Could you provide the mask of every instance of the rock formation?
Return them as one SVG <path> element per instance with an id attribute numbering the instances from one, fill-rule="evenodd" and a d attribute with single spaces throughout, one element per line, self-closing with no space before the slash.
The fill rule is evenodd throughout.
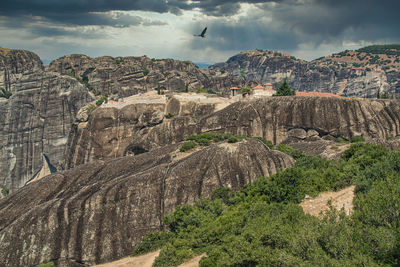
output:
<path id="1" fill-rule="evenodd" d="M 400 109 L 398 101 L 382 100 L 369 100 L 342 98 L 296 97 L 272 97 L 238 102 L 212 114 L 196 120 L 188 117 L 178 117 L 138 133 L 132 141 L 132 145 L 140 144 L 144 149 L 149 150 L 161 145 L 180 141 L 189 134 L 211 131 L 262 137 L 276 144 L 291 138 L 303 139 L 308 136 L 316 138 L 333 139 L 340 137 L 349 140 L 355 136 L 363 136 L 366 141 L 375 138 L 383 139 L 398 136 L 400 128 Z"/>
<path id="2" fill-rule="evenodd" d="M 60 170 L 64 164 L 64 152 L 71 126 L 75 119 L 77 111 L 84 105 L 94 99 L 83 85 L 73 78 L 56 73 L 43 71 L 42 63 L 36 55 L 30 52 L 14 50 L 3 50 L 0 54 L 0 67 L 4 74 L 1 78 L 0 85 L 13 93 L 9 99 L 0 98 L 0 108 L 2 112 L 0 119 L 0 161 L 1 185 L 6 186 L 11 192 L 21 187 L 38 172 L 42 165 L 42 154 L 46 155 L 53 166 Z"/>
<path id="3" fill-rule="evenodd" d="M 160 104 L 142 104 L 138 103 L 125 106 L 121 109 L 111 108 L 106 108 L 95 110 L 88 123 L 84 123 L 81 127 L 75 126 L 69 140 L 67 160 L 67 169 L 97 159 L 109 159 L 128 154 L 151 150 L 169 144 L 183 141 L 189 135 L 204 132 L 216 132 L 236 134 L 257 137 L 262 137 L 276 144 L 283 142 L 291 144 L 301 143 L 310 145 L 309 141 L 313 141 L 312 147 L 322 153 L 326 147 L 339 137 L 349 140 L 356 136 L 361 136 L 366 140 L 379 139 L 383 140 L 399 135 L 400 125 L 400 111 L 399 102 L 395 100 L 368 100 L 349 98 L 340 98 L 302 97 L 270 97 L 237 102 L 230 105 L 221 110 L 213 108 L 208 109 L 207 115 L 200 117 L 195 117 L 177 112 L 177 116 L 166 120 L 163 115 L 171 107 Z M 175 99 L 177 103 L 172 106 L 179 107 L 181 102 Z M 299 144 L 298 148 L 305 147 Z"/>
<path id="4" fill-rule="evenodd" d="M 244 76 L 247 81 L 258 81 L 262 83 L 272 83 L 278 86 L 285 78 L 295 91 L 307 91 L 332 92 L 341 95 L 360 97 L 375 98 L 379 92 L 395 93 L 395 87 L 389 85 L 388 80 L 388 75 L 380 67 L 366 70 L 355 69 L 350 65 L 343 66 L 338 64 L 325 64 L 324 62 L 316 61 L 309 62 L 296 59 L 287 55 L 277 52 L 276 51 L 246 51 L 232 57 L 225 63 L 217 63 L 209 68 L 216 72 L 223 71 L 233 76 Z"/>
<path id="5" fill-rule="evenodd" d="M 123 97 L 155 90 L 182 91 L 186 90 L 193 91 L 197 88 L 204 88 L 229 93 L 229 87 L 244 84 L 244 80 L 240 77 L 233 77 L 225 75 L 214 75 L 209 73 L 209 71 L 199 69 L 196 65 L 189 61 L 181 61 L 170 59 L 151 59 L 145 56 L 139 57 L 101 57 L 93 59 L 84 55 L 68 55 L 54 61 L 49 65 L 48 69 L 57 72 L 74 76 L 87 82 L 88 87 L 95 92 L 102 94 L 107 94 L 118 93 L 119 97 Z"/>
<path id="6" fill-rule="evenodd" d="M 259 177 L 273 174 L 279 169 L 290 167 L 295 163 L 292 158 L 278 151 L 270 150 L 261 141 L 248 139 L 237 143 L 217 143 L 192 153 L 179 151 L 180 144 L 171 145 L 135 156 L 128 156 L 105 162 L 97 161 L 69 170 L 47 176 L 22 188 L 8 197 L 0 200 L 0 257 L 5 266 L 32 266 L 47 260 L 55 261 L 61 266 L 72 266 L 77 263 L 90 264 L 108 261 L 130 254 L 134 247 L 147 232 L 163 228 L 162 218 L 180 204 L 191 203 L 200 197 L 207 197 L 215 189 L 222 186 L 237 189 Z"/>

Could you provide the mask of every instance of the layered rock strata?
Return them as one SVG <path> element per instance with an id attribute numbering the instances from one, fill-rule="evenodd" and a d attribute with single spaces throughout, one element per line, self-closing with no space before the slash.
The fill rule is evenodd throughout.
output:
<path id="1" fill-rule="evenodd" d="M 90 264 L 108 261 L 130 254 L 134 247 L 147 232 L 163 228 L 162 217 L 179 205 L 192 202 L 201 197 L 207 197 L 215 189 L 222 186 L 237 189 L 259 177 L 273 174 L 278 170 L 292 166 L 295 162 L 292 158 L 278 151 L 271 150 L 258 140 L 245 140 L 238 143 L 218 143 L 192 153 L 179 153 L 180 144 L 167 146 L 150 152 L 135 156 L 129 156 L 105 162 L 97 161 L 77 168 L 47 176 L 22 188 L 7 198 L 0 200 L 0 255 L 4 266 L 33 266 L 47 260 L 51 260 L 62 266 L 72 266 L 76 264 Z"/>

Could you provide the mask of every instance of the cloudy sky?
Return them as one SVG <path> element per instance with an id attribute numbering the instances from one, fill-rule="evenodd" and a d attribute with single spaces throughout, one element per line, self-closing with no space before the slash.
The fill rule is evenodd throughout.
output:
<path id="1" fill-rule="evenodd" d="M 279 50 L 307 60 L 347 49 L 354 49 L 371 44 L 400 43 L 400 0 L 277 0 L 273 1 L 243 0 L 228 1 L 224 0 L 1 0 L 0 13 L 0 47 L 26 49 L 37 53 L 45 63 L 67 54 L 84 54 L 94 57 L 105 55 L 116 56 L 137 56 L 146 55 L 152 58 L 171 58 L 209 63 L 220 62 L 241 51 L 255 49 Z M 207 38 L 194 37 L 193 34 L 198 34 L 207 26 Z"/>

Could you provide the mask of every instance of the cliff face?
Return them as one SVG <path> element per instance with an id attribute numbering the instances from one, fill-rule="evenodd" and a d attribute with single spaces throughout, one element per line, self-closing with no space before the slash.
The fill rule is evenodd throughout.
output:
<path id="1" fill-rule="evenodd" d="M 107 94 L 118 93 L 119 97 L 124 97 L 157 89 L 173 91 L 184 91 L 186 88 L 192 91 L 198 88 L 205 88 L 228 93 L 231 86 L 244 84 L 244 80 L 240 77 L 229 77 L 222 75 L 212 75 L 206 70 L 200 70 L 190 61 L 181 61 L 170 59 L 151 59 L 145 56 L 139 57 L 101 57 L 93 59 L 84 55 L 69 55 L 53 61 L 47 69 L 64 74 L 69 74 L 83 80 L 87 81 L 88 86 L 95 92 L 102 94 Z"/>
<path id="2" fill-rule="evenodd" d="M 181 114 L 169 119 L 162 117 L 170 107 L 159 104 L 131 104 L 119 110 L 114 108 L 104 108 L 96 110 L 85 125 L 81 127 L 77 126 L 70 136 L 67 161 L 68 167 L 72 167 L 98 159 L 108 159 L 129 154 L 135 154 L 151 150 L 166 145 L 182 141 L 189 135 L 204 132 L 219 132 L 266 138 L 276 144 L 281 142 L 294 143 L 301 141 L 335 140 L 340 137 L 350 140 L 353 136 L 363 136 L 365 140 L 382 139 L 398 136 L 400 129 L 400 111 L 399 102 L 395 100 L 368 100 L 344 98 L 297 97 L 273 97 L 236 102 L 220 110 L 211 108 L 201 117 L 195 117 Z"/>
<path id="3" fill-rule="evenodd" d="M 5 266 L 32 266 L 49 259 L 58 262 L 59 266 L 71 266 L 75 263 L 91 264 L 110 260 L 130 254 L 134 247 L 147 232 L 162 229 L 162 217 L 179 205 L 185 203 L 191 203 L 200 197 L 207 197 L 215 189 L 222 186 L 237 189 L 258 177 L 271 175 L 280 169 L 294 165 L 294 160 L 281 152 L 270 150 L 258 140 L 245 140 L 236 144 L 218 143 L 191 154 L 179 152 L 180 144 L 167 146 L 141 155 L 125 157 L 106 162 L 97 161 L 74 169 L 47 176 L 22 188 L 7 198 L 0 201 L 0 256 Z"/>
<path id="4" fill-rule="evenodd" d="M 41 169 L 43 162 L 43 155 L 47 156 L 52 165 L 59 170 L 63 168 L 65 147 L 71 126 L 79 109 L 88 102 L 94 100 L 85 87 L 73 78 L 50 72 L 43 71 L 41 62 L 37 56 L 30 52 L 10 50 L 2 59 L 0 69 L 3 69 L 5 74 L 0 82 L 0 86 L 3 86 L 13 93 L 9 99 L 0 98 L 0 108 L 2 112 L 0 119 L 0 171 L 2 175 L 0 183 L 10 189 L 11 192 L 22 186 Z"/>
<path id="5" fill-rule="evenodd" d="M 355 136 L 362 136 L 367 140 L 374 138 L 384 139 L 388 137 L 398 136 L 400 128 L 399 101 L 381 100 L 339 99 L 311 97 L 273 97 L 255 100 L 237 102 L 217 112 L 199 119 L 195 122 L 190 118 L 180 117 L 153 127 L 145 132 L 139 132 L 132 141 L 132 145 L 139 145 L 148 150 L 163 144 L 167 144 L 180 141 L 189 134 L 212 131 L 263 137 L 276 143 L 280 143 L 295 137 L 301 140 L 308 137 L 313 137 L 327 139 L 342 137 L 349 140 Z"/>
<path id="6" fill-rule="evenodd" d="M 196 94 L 190 94 L 168 95 L 170 96 L 158 95 L 145 95 L 127 98 L 124 102 L 104 104 L 92 112 L 87 122 L 82 122 L 74 124 L 70 133 L 65 157 L 66 163 L 65 167 L 66 169 L 98 159 L 105 160 L 132 154 L 138 154 L 146 151 L 141 144 L 135 145 L 131 145 L 132 140 L 138 135 L 148 132 L 152 128 L 160 124 L 171 120 L 168 116 L 182 117 L 191 120 L 195 123 L 196 117 L 208 115 L 228 105 L 230 101 L 224 98 L 218 97 L 212 97 Z M 187 124 L 181 124 L 186 128 L 179 132 L 182 136 L 179 141 L 184 139 L 186 133 L 191 133 L 191 126 Z M 162 143 L 165 145 L 170 143 Z"/>
<path id="7" fill-rule="evenodd" d="M 324 61 L 318 61 L 308 62 L 275 52 L 269 51 L 246 51 L 232 57 L 226 62 L 213 65 L 209 68 L 215 72 L 224 71 L 233 76 L 244 76 L 248 82 L 252 80 L 264 83 L 268 82 L 279 85 L 285 78 L 295 91 L 308 91 L 331 92 L 341 95 L 361 97 L 375 98 L 379 91 L 381 94 L 385 92 L 391 93 L 395 93 L 395 88 L 388 83 L 388 76 L 378 65 L 370 69 L 360 69 L 354 68 L 350 65 L 331 64 Z"/>

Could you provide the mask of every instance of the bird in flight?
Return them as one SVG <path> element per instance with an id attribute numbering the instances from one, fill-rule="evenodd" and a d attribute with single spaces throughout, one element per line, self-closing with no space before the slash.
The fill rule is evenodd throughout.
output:
<path id="1" fill-rule="evenodd" d="M 207 27 L 206 26 L 202 32 L 200 33 L 202 34 L 196 35 L 193 36 L 198 36 L 204 38 L 206 37 L 205 34 L 207 30 Z"/>

